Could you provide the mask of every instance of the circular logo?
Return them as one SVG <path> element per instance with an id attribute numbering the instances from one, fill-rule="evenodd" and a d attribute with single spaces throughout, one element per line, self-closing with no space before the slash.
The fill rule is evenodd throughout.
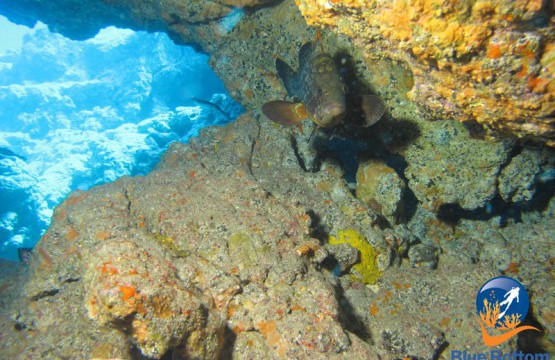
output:
<path id="1" fill-rule="evenodd" d="M 477 295 L 476 302 L 477 313 L 484 324 L 489 327 L 504 330 L 512 329 L 519 325 L 526 316 L 529 308 L 529 296 L 521 283 L 509 277 L 501 276 L 489 280 L 481 287 Z"/>

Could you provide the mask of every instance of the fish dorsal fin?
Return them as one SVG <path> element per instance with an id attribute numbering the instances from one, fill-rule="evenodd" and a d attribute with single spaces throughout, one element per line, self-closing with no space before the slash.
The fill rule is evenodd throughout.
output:
<path id="1" fill-rule="evenodd" d="M 282 59 L 277 58 L 275 63 L 278 76 L 281 78 L 287 91 L 288 95 L 300 99 L 301 95 L 299 91 L 299 87 L 297 83 L 298 82 L 298 78 L 297 74 L 288 64 L 281 60 Z"/>
<path id="2" fill-rule="evenodd" d="M 384 102 L 377 96 L 369 95 L 362 96 L 362 101 L 361 106 L 365 116 L 364 122 L 362 126 L 367 127 L 371 126 L 380 120 L 384 114 L 386 109 Z"/>
<path id="3" fill-rule="evenodd" d="M 294 126 L 300 124 L 302 121 L 310 116 L 302 103 L 293 102 L 278 100 L 265 103 L 262 107 L 263 113 L 272 121 L 284 126 Z"/>
<path id="4" fill-rule="evenodd" d="M 314 51 L 314 46 L 312 42 L 308 42 L 304 44 L 300 47 L 299 54 L 299 72 L 301 72 L 301 69 L 310 64 L 310 59 Z"/>

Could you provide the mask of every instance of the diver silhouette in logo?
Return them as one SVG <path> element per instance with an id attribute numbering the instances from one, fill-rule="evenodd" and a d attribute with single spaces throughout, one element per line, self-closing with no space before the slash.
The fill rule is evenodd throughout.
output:
<path id="1" fill-rule="evenodd" d="M 497 346 L 507 341 L 521 332 L 527 330 L 542 331 L 539 329 L 529 325 L 520 325 L 528 313 L 530 302 L 527 292 L 523 285 L 516 280 L 506 276 L 500 276 L 489 280 L 481 287 L 476 298 L 476 306 L 481 329 L 482 339 L 486 346 Z M 489 334 L 485 327 L 495 329 L 493 334 Z"/>
<path id="2" fill-rule="evenodd" d="M 519 294 L 520 288 L 518 287 L 512 287 L 511 290 L 507 291 L 504 296 L 505 300 L 500 303 L 499 306 L 502 307 L 503 305 L 507 305 L 504 311 L 498 316 L 498 319 L 501 319 L 505 314 L 511 305 L 514 299 L 516 298 L 518 304 L 519 300 Z"/>

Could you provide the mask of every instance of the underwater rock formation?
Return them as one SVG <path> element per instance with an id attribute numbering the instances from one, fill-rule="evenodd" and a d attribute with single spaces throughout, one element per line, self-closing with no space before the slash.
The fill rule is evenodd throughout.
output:
<path id="1" fill-rule="evenodd" d="M 551 181 L 554 174 L 552 174 L 554 166 L 555 159 L 547 152 L 530 149 L 524 149 L 521 153 L 512 158 L 509 164 L 501 171 L 498 181 L 498 187 L 500 195 L 504 201 L 513 203 L 530 201 L 534 196 L 538 185 L 545 182 Z"/>
<path id="2" fill-rule="evenodd" d="M 316 130 L 317 147 L 310 144 L 313 127 L 301 123 L 300 128 L 284 129 L 261 116 L 257 109 L 266 101 L 286 97 L 285 88 L 274 72 L 276 55 L 296 68 L 299 46 L 315 38 L 315 31 L 307 26 L 293 1 L 282 1 L 246 10 L 231 27 L 220 27 L 233 9 L 215 1 L 165 2 L 114 1 L 115 23 L 168 32 L 180 43 L 191 42 L 211 55 L 210 63 L 232 93 L 250 112 L 222 129 L 206 129 L 188 144 L 173 144 L 156 170 L 144 177 L 128 179 L 71 195 L 56 211 L 53 224 L 34 251 L 30 267 L 19 282 L 25 284 L 23 291 L 9 284 L 0 297 L 11 317 L 0 317 L 1 352 L 13 357 L 31 358 L 45 356 L 141 358 L 141 354 L 208 357 L 216 353 L 227 359 L 272 358 L 324 359 L 331 358 L 434 359 L 447 350 L 471 348 L 477 352 L 486 352 L 474 314 L 475 298 L 470 295 L 485 279 L 504 274 L 521 278 L 537 300 L 530 312 L 546 331 L 519 344 L 529 350 L 553 349 L 553 250 L 555 201 L 549 191 L 529 193 L 531 178 L 535 186 L 552 185 L 553 165 L 540 156 L 521 179 L 513 176 L 529 154 L 512 140 L 490 141 L 472 138 L 459 119 L 487 114 L 497 128 L 509 129 L 523 136 L 534 134 L 550 143 L 550 118 L 537 117 L 541 109 L 517 109 L 514 98 L 488 98 L 487 81 L 459 83 L 463 64 L 446 64 L 456 53 L 442 53 L 442 43 L 430 47 L 431 64 L 424 65 L 417 49 L 414 59 L 398 52 L 400 42 L 376 36 L 377 47 L 370 47 L 364 31 L 352 40 L 323 31 L 321 45 L 342 67 L 349 98 L 374 92 L 386 101 L 388 115 L 372 129 L 341 127 L 332 131 Z M 387 164 L 406 184 L 404 200 L 386 199 L 405 209 L 407 224 L 384 224 L 382 215 L 353 194 L 353 179 L 361 158 Z M 338 26 L 347 29 L 351 16 L 359 16 L 358 2 L 317 1 L 332 12 L 317 21 L 344 19 Z M 510 121 L 496 122 L 510 111 L 530 116 L 531 131 Z M 543 200 L 524 210 L 509 202 L 529 198 Z M 366 286 L 354 275 L 360 267 L 373 270 Z M 402 3 L 393 1 L 363 11 L 368 16 Z M 413 88 L 413 95 L 435 112 L 421 111 L 406 93 Z M 457 61 L 463 62 L 486 51 L 479 46 Z M 429 71 L 433 87 L 424 93 L 425 71 Z M 382 23 L 393 27 L 397 17 L 388 12 Z M 498 347 L 507 354 L 517 348 L 513 341 Z M 545 94 L 535 93 L 522 101 L 544 101 Z M 452 20 L 455 13 L 436 10 L 439 18 Z M 518 83 L 512 90 L 528 95 L 527 84 Z M 470 86 L 476 95 L 450 91 Z M 333 248 L 333 239 L 343 239 L 343 249 Z M 30 6 L 31 2 L 10 3 L 10 8 Z M 76 21 L 59 16 L 51 24 Z M 191 299 L 190 308 L 172 299 Z M 211 337 L 202 332 L 203 327 L 211 329 Z M 514 79 L 515 71 L 502 75 Z M 410 47 L 409 37 L 400 45 Z M 97 16 L 90 23 L 102 24 Z M 395 63 L 388 55 L 407 64 Z M 113 303 L 111 310 L 100 305 Z"/>
<path id="3" fill-rule="evenodd" d="M 473 317 L 455 323 L 473 304 L 467 290 L 494 274 L 492 249 L 482 251 L 482 262 L 472 266 L 458 258 L 452 244 L 460 244 L 460 237 L 441 244 L 445 252 L 438 263 L 438 245 L 416 244 L 408 228 L 399 225 L 392 232 L 379 229 L 379 216 L 351 193 L 334 161 L 324 160 L 322 172 L 306 173 L 296 161 L 289 161 L 288 147 L 275 147 L 283 141 L 280 129 L 270 126 L 263 129 L 267 143 L 255 142 L 261 127 L 256 119 L 245 115 L 224 128 L 209 128 L 187 145 L 174 143 L 156 169 L 145 177 L 125 178 L 84 192 L 76 191 L 55 210 L 53 223 L 34 250 L 28 269 L 19 273 L 19 280 L 1 278 L 0 301 L 10 315 L 0 317 L 1 352 L 12 358 L 69 356 L 73 358 L 141 358 L 144 354 L 157 359 L 168 353 L 177 358 L 213 359 L 215 354 L 232 359 L 295 357 L 301 359 L 378 358 L 395 359 L 402 355 L 430 359 L 448 343 L 455 349 L 465 345 L 483 349 Z M 360 270 L 372 265 L 374 287 L 367 287 L 349 276 L 338 276 L 335 266 L 345 270 L 356 260 Z M 536 243 L 543 251 L 537 252 L 515 241 L 513 226 L 502 232 L 529 260 L 549 256 L 548 241 Z M 547 274 L 541 267 L 529 266 L 525 270 L 526 278 L 535 280 L 530 289 L 543 294 Z M 329 251 L 332 237 L 354 246 L 361 256 L 355 260 L 352 251 Z M 470 233 L 479 244 L 494 238 L 481 229 Z M 546 240 L 555 229 L 546 225 L 541 236 Z M 546 312 L 536 315 L 543 322 L 550 304 L 538 303 Z M 360 240 L 373 249 L 372 258 L 365 254 Z M 402 258 L 408 247 L 413 270 Z M 429 311 L 431 303 L 448 311 Z M 389 267 L 396 255 L 401 266 Z M 423 241 L 431 234 L 420 234 Z"/>
<path id="4" fill-rule="evenodd" d="M 279 357 L 288 354 L 309 359 L 335 354 L 340 358 L 374 357 L 370 347 L 341 326 L 335 288 L 337 279 L 317 271 L 310 255 L 296 250 L 300 247 L 312 243 L 309 236 L 310 217 L 304 208 L 280 194 L 273 195 L 243 174 L 230 174 L 215 167 L 220 162 L 197 156 L 218 143 L 212 136 L 209 143 L 202 146 L 173 145 L 157 169 L 144 178 L 128 178 L 85 192 L 75 192 L 55 211 L 53 224 L 41 241 L 31 261 L 30 278 L 25 290 L 28 301 L 41 303 L 40 308 L 24 307 L 20 321 L 28 332 L 44 325 L 43 312 L 52 313 L 51 296 L 59 300 L 58 293 L 74 299 L 82 326 L 99 330 L 104 326 L 121 334 L 104 346 L 106 358 L 120 354 L 133 344 L 143 355 L 159 358 L 169 351 L 187 358 L 214 359 L 224 350 L 224 325 L 235 334 L 235 346 L 254 341 L 251 351 L 234 350 L 235 358 L 250 359 L 250 354 L 271 352 Z M 94 350 L 94 341 L 82 339 L 75 333 L 72 341 L 83 342 L 81 352 L 73 355 L 83 359 Z M 43 354 L 68 353 L 72 348 L 71 343 L 60 344 L 61 349 L 42 349 Z M 58 320 L 61 329 L 71 314 L 63 314 Z M 238 145 L 230 142 L 221 146 L 226 152 Z"/>
<path id="5" fill-rule="evenodd" d="M 166 31 L 177 43 L 190 44 L 210 54 L 212 66 L 238 101 L 251 110 L 279 94 L 279 81 L 275 73 L 273 55 L 283 56 L 288 63 L 296 64 L 294 54 L 301 44 L 313 39 L 313 31 L 308 26 L 330 27 L 335 33 L 345 35 L 353 41 L 329 41 L 327 32 L 324 41 L 333 54 L 343 47 L 367 66 L 377 68 L 388 62 L 400 62 L 410 74 L 405 80 L 410 98 L 432 112 L 428 116 L 434 118 L 454 118 L 460 121 L 476 121 L 486 128 L 513 134 L 520 138 L 533 138 L 554 146 L 555 50 L 553 24 L 550 18 L 549 1 L 534 1 L 521 5 L 512 1 L 465 1 L 449 4 L 436 0 L 424 0 L 408 3 L 401 1 L 324 1 L 308 0 L 294 1 L 168 1 L 164 2 L 119 0 L 108 2 L 83 3 L 70 0 L 60 0 L 55 7 L 41 1 L 28 0 L 19 2 L 0 1 L 0 12 L 16 23 L 31 25 L 40 19 L 53 30 L 75 39 L 83 39 L 93 36 L 101 28 L 108 25 L 151 31 Z M 391 85 L 386 73 L 376 71 L 373 76 L 363 76 L 375 88 Z"/>
<path id="6" fill-rule="evenodd" d="M 406 186 L 403 180 L 396 174 L 395 170 L 384 164 L 370 161 L 360 162 L 356 177 L 357 183 L 356 192 L 357 198 L 363 201 L 387 218 L 390 223 L 394 224 L 398 223 L 404 212 L 403 194 Z"/>
<path id="7" fill-rule="evenodd" d="M 493 199 L 497 192 L 497 178 L 501 168 L 509 158 L 513 143 L 507 141 L 493 142 L 471 138 L 462 124 L 452 121 L 439 121 L 434 123 L 432 127 L 407 148 L 405 155 L 409 165 L 405 172 L 409 181 L 408 185 L 417 197 L 427 209 L 437 211 L 442 205 L 451 204 L 459 204 L 462 208 L 472 210 L 483 206 L 489 201 Z"/>

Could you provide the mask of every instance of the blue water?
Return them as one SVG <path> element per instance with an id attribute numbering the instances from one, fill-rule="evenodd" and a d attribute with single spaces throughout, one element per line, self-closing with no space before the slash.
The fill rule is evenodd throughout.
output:
<path id="1" fill-rule="evenodd" d="M 144 174 L 154 166 L 165 149 L 173 141 L 186 141 L 204 126 L 225 124 L 240 114 L 242 109 L 226 92 L 224 85 L 208 66 L 208 58 L 189 47 L 174 45 L 166 34 L 151 34 L 113 28 L 104 29 L 94 38 L 84 41 L 73 41 L 51 32 L 40 23 L 21 38 L 22 45 L 0 48 L 0 130 L 0 257 L 17 260 L 17 248 L 34 246 L 49 224 L 53 209 L 74 189 L 84 190 L 126 175 Z M 228 116 L 205 104 L 194 102 L 195 98 L 211 101 L 223 109 Z M 0 35 L 6 39 L 11 33 L 3 30 Z"/>

